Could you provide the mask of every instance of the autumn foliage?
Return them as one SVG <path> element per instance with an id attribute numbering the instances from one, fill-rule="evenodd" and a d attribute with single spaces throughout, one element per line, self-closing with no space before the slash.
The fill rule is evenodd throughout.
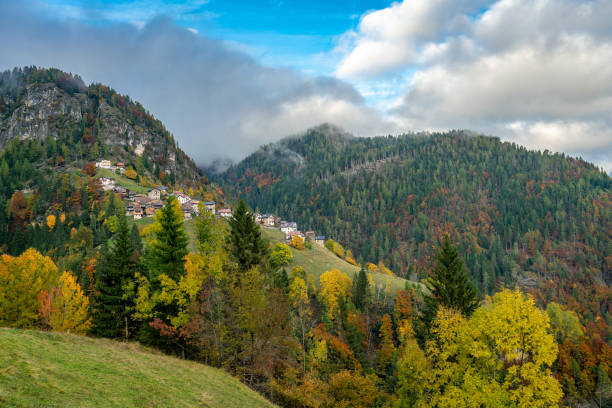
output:
<path id="1" fill-rule="evenodd" d="M 54 331 L 78 334 L 86 334 L 91 326 L 91 322 L 89 316 L 89 300 L 77 282 L 75 276 L 68 272 L 63 272 L 59 279 L 57 285 L 48 290 L 43 290 L 40 295 L 41 301 L 40 313 L 44 325 Z"/>

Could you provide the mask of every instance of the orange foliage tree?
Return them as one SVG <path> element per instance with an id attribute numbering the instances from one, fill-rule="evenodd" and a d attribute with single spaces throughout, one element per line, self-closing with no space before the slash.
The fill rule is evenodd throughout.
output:
<path id="1" fill-rule="evenodd" d="M 43 323 L 49 328 L 54 331 L 71 333 L 85 335 L 91 326 L 91 321 L 88 314 L 89 308 L 89 300 L 76 280 L 76 277 L 69 272 L 65 271 L 60 277 L 57 285 L 49 290 L 42 290 L 40 297 L 40 312 Z"/>

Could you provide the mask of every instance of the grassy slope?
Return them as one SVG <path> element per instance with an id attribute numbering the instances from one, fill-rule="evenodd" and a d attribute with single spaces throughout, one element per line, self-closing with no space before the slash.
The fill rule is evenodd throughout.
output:
<path id="1" fill-rule="evenodd" d="M 98 178 L 105 177 L 113 179 L 121 186 L 127 189 L 134 191 L 138 193 L 145 193 L 149 191 L 151 187 L 146 187 L 139 184 L 134 180 L 132 180 L 120 174 L 115 173 L 113 170 L 107 169 L 96 169 L 96 173 L 95 177 Z"/>
<path id="2" fill-rule="evenodd" d="M 0 406 L 5 407 L 273 407 L 274 405 L 223 371 L 200 364 L 165 356 L 132 343 L 122 343 L 109 340 L 45 332 L 0 328 Z"/>
<path id="3" fill-rule="evenodd" d="M 352 279 L 360 268 L 353 265 L 339 258 L 326 248 L 313 243 L 312 249 L 297 250 L 292 248 L 293 255 L 293 259 L 291 263 L 287 268 L 288 273 L 294 266 L 302 266 L 308 274 L 313 274 L 318 282 L 318 277 L 326 271 L 335 268 L 340 270 L 345 273 Z M 382 284 L 384 288 L 389 278 L 393 292 L 405 288 L 406 280 L 401 278 L 377 273 L 373 273 L 372 277 L 377 284 Z M 284 234 L 278 230 L 262 227 L 262 231 L 265 236 L 272 241 L 279 241 L 284 242 Z"/>

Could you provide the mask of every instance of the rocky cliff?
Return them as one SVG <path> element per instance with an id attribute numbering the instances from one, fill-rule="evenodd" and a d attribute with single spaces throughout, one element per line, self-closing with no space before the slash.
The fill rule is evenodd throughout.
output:
<path id="1" fill-rule="evenodd" d="M 79 77 L 54 69 L 43 69 L 29 67 L 0 73 L 0 151 L 14 138 L 23 139 L 53 140 L 64 145 L 66 163 L 93 161 L 105 158 L 114 161 L 122 161 L 136 168 L 150 179 L 165 182 L 172 181 L 197 185 L 202 179 L 201 172 L 195 164 L 177 145 L 173 137 L 164 127 L 162 123 L 151 115 L 138 103 L 101 84 L 86 85 Z"/>

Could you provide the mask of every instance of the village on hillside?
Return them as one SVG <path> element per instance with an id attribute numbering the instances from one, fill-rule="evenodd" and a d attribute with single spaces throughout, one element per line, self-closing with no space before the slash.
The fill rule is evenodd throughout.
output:
<path id="1" fill-rule="evenodd" d="M 112 191 L 127 202 L 126 209 L 126 216 L 131 216 L 136 220 L 146 217 L 151 217 L 159 210 L 164 207 L 169 197 L 174 196 L 181 206 L 185 219 L 190 219 L 199 214 L 200 208 L 200 203 L 202 203 L 205 209 L 220 217 L 229 218 L 232 216 L 232 210 L 229 208 L 216 209 L 216 203 L 213 201 L 201 201 L 193 198 L 181 191 L 169 191 L 169 187 L 161 186 L 152 188 L 146 194 L 133 191 L 118 184 L 115 179 L 108 177 L 100 177 L 98 179 L 104 191 Z M 97 168 L 112 170 L 121 174 L 125 173 L 125 167 L 123 163 L 111 164 L 110 160 L 103 160 L 95 164 Z"/>
<path id="2" fill-rule="evenodd" d="M 162 186 L 151 188 L 146 194 L 133 191 L 119 185 L 115 179 L 108 177 L 99 177 L 98 180 L 105 191 L 111 190 L 127 202 L 126 209 L 126 216 L 131 216 L 135 220 L 154 216 L 155 212 L 164 207 L 169 197 L 174 196 L 181 206 L 184 217 L 188 220 L 199 215 L 201 203 L 204 209 L 211 212 L 219 218 L 230 219 L 233 215 L 233 211 L 230 207 L 217 209 L 215 201 L 201 201 L 193 198 L 181 191 L 169 191 L 168 187 Z M 308 240 L 322 246 L 325 244 L 325 236 L 318 235 L 313 231 L 300 232 L 296 222 L 286 221 L 277 216 L 270 214 L 261 214 L 256 211 L 253 215 L 256 222 L 263 227 L 277 229 L 285 234 L 285 241 L 290 244 L 295 236 L 304 242 Z M 120 162 L 113 165 L 110 160 L 105 159 L 95 163 L 97 168 L 111 170 L 125 175 L 125 164 Z"/>

